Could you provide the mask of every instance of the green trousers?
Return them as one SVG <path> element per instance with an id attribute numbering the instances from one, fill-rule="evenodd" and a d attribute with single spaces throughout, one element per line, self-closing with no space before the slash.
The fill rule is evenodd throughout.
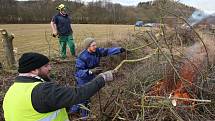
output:
<path id="1" fill-rule="evenodd" d="M 75 46 L 74 42 L 73 37 L 72 35 L 67 35 L 69 36 L 59 36 L 60 50 L 61 58 L 64 59 L 66 58 L 66 50 L 67 44 L 70 49 L 70 52 L 72 56 L 75 56 Z"/>

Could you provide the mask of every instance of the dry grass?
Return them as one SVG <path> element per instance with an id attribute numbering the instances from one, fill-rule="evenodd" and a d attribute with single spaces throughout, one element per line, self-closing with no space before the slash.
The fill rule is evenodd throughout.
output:
<path id="1" fill-rule="evenodd" d="M 14 48 L 17 48 L 18 52 L 16 58 L 18 58 L 22 53 L 30 51 L 39 52 L 43 53 L 47 55 L 48 53 L 48 42 L 46 41 L 49 41 L 51 46 L 51 54 L 58 54 L 58 43 L 57 38 L 53 38 L 49 35 L 51 35 L 51 28 L 49 24 L 5 24 L 0 26 L 1 29 L 5 29 L 9 32 L 15 34 L 14 44 Z M 122 40 L 128 37 L 129 33 L 133 33 L 134 29 L 132 25 L 106 25 L 86 24 L 75 24 L 73 25 L 72 25 L 74 33 L 74 37 L 77 49 L 80 50 L 80 46 L 82 42 L 83 39 L 87 37 L 94 37 L 99 41 L 107 41 Z M 2 45 L 0 47 L 0 60 L 1 62 L 3 56 L 3 52 Z"/>

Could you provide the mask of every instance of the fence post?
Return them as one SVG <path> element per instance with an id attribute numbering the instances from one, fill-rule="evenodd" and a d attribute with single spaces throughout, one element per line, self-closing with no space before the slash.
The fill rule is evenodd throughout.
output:
<path id="1" fill-rule="evenodd" d="M 14 37 L 14 35 L 10 33 L 9 33 L 4 29 L 0 29 L 0 34 L 1 32 L 3 46 L 5 59 L 6 60 L 5 67 L 7 67 L 9 69 L 14 69 L 16 68 L 15 64 L 16 64 L 15 58 L 13 50 L 13 42 L 12 44 Z"/>

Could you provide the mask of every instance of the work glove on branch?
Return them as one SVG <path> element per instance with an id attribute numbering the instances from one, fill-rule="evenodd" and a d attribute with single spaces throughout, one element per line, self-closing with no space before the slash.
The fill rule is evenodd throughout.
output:
<path id="1" fill-rule="evenodd" d="M 89 74 L 97 74 L 101 73 L 103 69 L 100 67 L 95 67 L 97 68 L 89 69 Z"/>
<path id="2" fill-rule="evenodd" d="M 98 74 L 101 75 L 104 79 L 104 80 L 108 82 L 109 81 L 113 81 L 113 71 L 111 70 L 109 71 L 108 71 Z"/>
<path id="3" fill-rule="evenodd" d="M 121 48 L 120 51 L 121 53 L 125 52 L 130 53 L 132 52 L 124 48 Z"/>

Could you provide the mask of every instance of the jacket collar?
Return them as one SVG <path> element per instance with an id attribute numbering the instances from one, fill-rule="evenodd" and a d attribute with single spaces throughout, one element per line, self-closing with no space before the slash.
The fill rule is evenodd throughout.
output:
<path id="1" fill-rule="evenodd" d="M 43 82 L 45 81 L 41 78 L 39 76 L 39 79 L 37 75 L 37 77 L 32 77 L 22 76 L 18 76 L 15 78 L 15 82 L 29 83 L 36 82 Z"/>
<path id="2" fill-rule="evenodd" d="M 58 15 L 60 16 L 67 17 L 68 16 L 67 12 L 66 14 L 63 14 L 59 12 Z"/>

